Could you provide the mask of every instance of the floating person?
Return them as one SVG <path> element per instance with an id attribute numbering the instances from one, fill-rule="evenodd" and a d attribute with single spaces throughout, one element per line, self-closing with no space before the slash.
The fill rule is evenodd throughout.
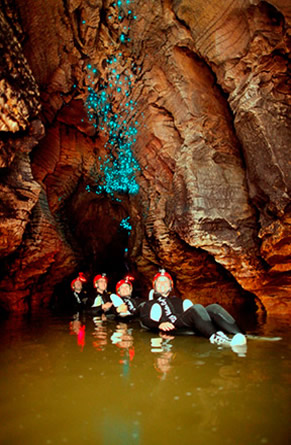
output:
<path id="1" fill-rule="evenodd" d="M 87 301 L 88 299 L 86 290 L 83 289 L 83 284 L 87 282 L 86 278 L 82 272 L 79 272 L 78 277 L 71 282 L 71 288 L 73 292 L 73 298 L 74 296 L 73 303 L 74 309 L 78 312 L 82 310 L 86 307 Z"/>
<path id="2" fill-rule="evenodd" d="M 134 277 L 130 276 L 131 275 L 127 275 L 116 284 L 116 294 L 111 294 L 111 300 L 116 311 L 116 315 L 123 318 L 126 317 L 132 318 L 138 316 L 139 312 L 139 305 L 145 300 L 140 298 L 132 297 Z"/>
<path id="3" fill-rule="evenodd" d="M 95 314 L 99 314 L 103 312 L 108 314 L 112 306 L 112 302 L 110 298 L 110 294 L 107 290 L 108 282 L 108 278 L 105 273 L 101 273 L 103 274 L 98 274 L 94 277 L 93 281 L 93 285 L 96 290 L 97 294 L 95 295 L 94 300 L 90 306 L 90 311 Z"/>
<path id="4" fill-rule="evenodd" d="M 162 269 L 154 276 L 153 283 L 153 288 L 149 294 L 149 301 L 140 306 L 140 319 L 142 326 L 154 330 L 173 333 L 183 328 L 189 329 L 209 339 L 210 343 L 220 345 L 227 345 L 233 347 L 246 345 L 246 338 L 242 333 L 233 317 L 223 308 L 217 304 L 211 304 L 205 308 L 200 304 L 194 304 L 189 300 L 183 300 L 174 296 L 170 296 L 173 289 L 173 280 L 170 274 Z M 232 340 L 225 334 L 234 334 Z"/>

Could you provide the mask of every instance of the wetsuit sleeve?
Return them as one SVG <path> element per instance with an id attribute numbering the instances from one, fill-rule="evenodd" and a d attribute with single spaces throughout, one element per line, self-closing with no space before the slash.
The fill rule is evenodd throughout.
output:
<path id="1" fill-rule="evenodd" d="M 136 315 L 138 308 L 137 302 L 130 298 L 125 298 L 127 297 L 123 298 L 123 302 L 127 305 L 129 315 Z"/>
<path id="2" fill-rule="evenodd" d="M 115 294 L 111 294 L 110 297 L 112 304 L 113 302 L 114 311 L 113 311 L 115 315 L 122 317 L 125 317 L 130 315 L 132 314 L 128 311 L 124 313 L 119 313 L 118 314 L 117 309 L 121 304 L 126 303 L 121 297 Z"/>
<path id="3" fill-rule="evenodd" d="M 160 324 L 162 320 L 163 312 L 161 307 L 159 303 L 158 303 L 154 301 L 152 302 L 144 302 L 140 305 L 139 309 L 140 315 L 140 320 L 142 325 L 150 329 L 158 329 Z"/>
<path id="4" fill-rule="evenodd" d="M 96 295 L 92 302 L 92 300 L 91 299 L 90 312 L 94 315 L 100 315 L 102 312 L 102 299 L 100 295 Z"/>
<path id="5" fill-rule="evenodd" d="M 111 302 L 112 302 L 114 307 L 116 308 L 120 306 L 120 305 L 124 303 L 123 299 L 122 298 L 115 294 L 111 294 L 110 296 Z"/>
<path id="6" fill-rule="evenodd" d="M 108 303 L 111 303 L 112 302 L 110 297 L 110 293 L 106 292 L 105 291 L 102 295 L 103 304 L 110 302 Z"/>
<path id="7" fill-rule="evenodd" d="M 125 304 L 127 305 L 128 311 L 132 316 L 138 317 L 140 312 L 140 307 L 143 303 L 145 300 L 141 298 L 136 298 L 138 297 L 132 298 L 124 297 L 123 299 Z"/>
<path id="8" fill-rule="evenodd" d="M 97 308 L 100 307 L 100 309 L 103 303 L 102 299 L 100 295 L 96 295 L 98 296 L 94 299 L 94 301 L 92 305 L 93 308 Z"/>

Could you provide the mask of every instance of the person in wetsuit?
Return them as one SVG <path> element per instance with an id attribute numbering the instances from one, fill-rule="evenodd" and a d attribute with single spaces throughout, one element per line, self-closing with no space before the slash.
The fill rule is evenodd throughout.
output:
<path id="1" fill-rule="evenodd" d="M 217 304 L 211 304 L 205 308 L 200 304 L 194 304 L 189 300 L 183 300 L 174 296 L 170 296 L 173 286 L 173 281 L 171 275 L 162 268 L 155 276 L 153 280 L 153 289 L 150 293 L 148 302 L 140 306 L 140 319 L 142 326 L 155 330 L 174 333 L 175 330 L 184 329 L 189 329 L 209 339 L 212 344 L 225 345 L 233 346 L 246 344 L 246 337 L 242 334 L 233 317 L 223 308 Z M 231 340 L 225 333 L 230 334 L 235 334 Z"/>
<path id="2" fill-rule="evenodd" d="M 115 311 L 115 316 L 123 318 L 130 319 L 138 316 L 139 312 L 139 305 L 145 300 L 138 298 L 134 298 L 132 297 L 134 277 L 128 275 L 116 284 L 116 294 L 111 294 L 111 300 L 113 304 L 113 307 Z"/>
<path id="3" fill-rule="evenodd" d="M 94 315 L 99 315 L 103 313 L 109 313 L 112 306 L 112 302 L 110 298 L 110 294 L 107 290 L 108 282 L 108 278 L 105 273 L 101 273 L 103 274 L 98 274 L 94 277 L 93 281 L 93 285 L 96 290 L 96 294 L 94 296 L 93 300 L 91 300 L 89 306 L 90 312 L 94 313 Z"/>
<path id="4" fill-rule="evenodd" d="M 78 277 L 74 279 L 71 283 L 71 288 L 73 292 L 73 307 L 74 311 L 79 312 L 83 310 L 86 306 L 88 299 L 86 289 L 85 291 L 82 285 L 88 281 L 82 272 L 78 273 Z"/>

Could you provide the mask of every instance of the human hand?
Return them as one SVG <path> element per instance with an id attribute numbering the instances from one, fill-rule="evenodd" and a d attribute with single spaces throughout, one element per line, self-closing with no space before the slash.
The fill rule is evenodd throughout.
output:
<path id="1" fill-rule="evenodd" d="M 104 311 L 108 311 L 111 307 L 113 303 L 112 302 L 108 302 L 102 305 L 102 310 Z"/>
<path id="2" fill-rule="evenodd" d="M 160 330 L 165 331 L 170 331 L 176 328 L 175 327 L 171 322 L 162 322 L 161 324 L 160 322 L 159 328 Z"/>
<path id="3" fill-rule="evenodd" d="M 128 310 L 128 308 L 126 304 L 124 303 L 121 304 L 121 305 L 116 308 L 118 309 L 116 309 L 118 313 L 126 313 Z"/>

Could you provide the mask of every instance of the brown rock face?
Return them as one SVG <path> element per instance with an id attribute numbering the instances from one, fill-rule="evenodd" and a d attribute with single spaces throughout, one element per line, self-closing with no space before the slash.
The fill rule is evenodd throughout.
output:
<path id="1" fill-rule="evenodd" d="M 291 283 L 290 126 L 290 9 L 288 1 L 228 0 L 223 2 L 182 0 L 80 1 L 2 0 L 0 15 L 0 111 L 1 150 L 0 154 L 1 254 L 0 304 L 4 309 L 24 311 L 48 305 L 55 289 L 67 288 L 74 273 L 82 269 L 90 279 L 99 271 L 107 271 L 115 281 L 127 270 L 134 272 L 141 287 L 149 287 L 151 279 L 159 266 L 165 267 L 174 276 L 178 295 L 206 304 L 216 300 L 227 307 L 254 300 L 260 309 L 270 313 L 291 313 L 290 294 Z M 129 221 L 132 229 L 122 228 L 122 221 Z"/>

